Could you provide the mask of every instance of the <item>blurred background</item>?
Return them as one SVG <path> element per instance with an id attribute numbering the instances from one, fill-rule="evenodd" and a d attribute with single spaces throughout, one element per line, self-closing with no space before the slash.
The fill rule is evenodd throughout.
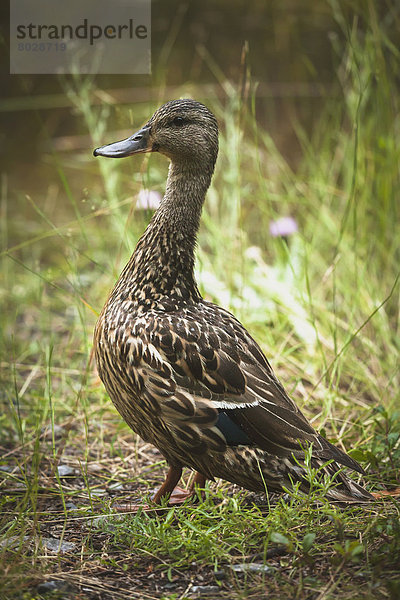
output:
<path id="1" fill-rule="evenodd" d="M 321 2 L 286 0 L 278 3 L 259 0 L 210 1 L 152 0 L 152 76 L 112 75 L 93 77 L 90 101 L 94 107 L 106 103 L 113 105 L 109 130 L 118 123 L 116 114 L 120 107 L 131 107 L 134 124 L 140 123 L 143 112 L 151 112 L 156 103 L 190 92 L 207 103 L 217 99 L 226 103 L 226 82 L 230 83 L 239 90 L 243 79 L 243 62 L 241 58 L 244 44 L 249 44 L 246 65 L 252 81 L 258 123 L 270 132 L 285 157 L 295 165 L 302 153 L 292 121 L 297 120 L 310 133 L 329 97 L 339 97 L 343 92 L 338 72 L 349 35 L 353 26 L 361 33 L 368 27 L 370 5 L 376 13 L 376 18 L 383 22 L 393 44 L 398 42 L 398 10 L 385 2 Z M 55 149 L 67 158 L 72 153 L 91 149 L 87 136 L 87 125 L 65 89 L 76 84 L 71 77 L 60 78 L 54 75 L 8 76 L 8 51 L 2 53 L 1 148 L 2 163 L 11 176 L 10 184 L 17 184 L 22 168 L 25 179 L 38 186 L 38 168 L 47 181 L 57 180 L 51 167 L 50 150 Z M 84 183 L 75 171 L 71 184 L 79 191 L 79 185 Z M 144 105 L 147 109 L 137 108 L 137 104 Z"/>

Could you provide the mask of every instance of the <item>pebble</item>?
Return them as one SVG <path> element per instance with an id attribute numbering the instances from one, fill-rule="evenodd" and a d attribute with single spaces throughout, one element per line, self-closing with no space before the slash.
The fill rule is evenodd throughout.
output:
<path id="1" fill-rule="evenodd" d="M 30 539 L 29 538 L 28 536 L 23 536 L 23 539 L 19 536 L 11 536 L 9 537 L 4 539 L 0 541 L 0 548 L 5 548 L 9 550 L 13 549 L 18 548 L 21 543 L 21 542 L 25 542 Z"/>
<path id="2" fill-rule="evenodd" d="M 60 465 L 57 467 L 58 475 L 61 477 L 66 477 L 75 474 L 75 469 L 67 465 Z"/>
<path id="3" fill-rule="evenodd" d="M 59 553 L 64 553 L 72 551 L 76 548 L 76 544 L 71 542 L 63 541 L 62 540 L 61 544 L 59 539 L 51 538 L 42 538 L 42 543 L 49 551 Z"/>
<path id="4" fill-rule="evenodd" d="M 274 571 L 273 567 L 260 563 L 238 563 L 230 567 L 234 572 L 239 573 L 254 572 L 261 573 L 270 574 Z"/>
<path id="5" fill-rule="evenodd" d="M 60 546 L 60 540 L 55 538 L 42 538 L 42 543 L 49 551 L 53 552 L 57 552 L 64 553 L 69 552 L 76 548 L 76 544 L 71 542 L 62 541 Z M 27 536 L 23 536 L 23 539 L 19 536 L 11 536 L 0 542 L 0 548 L 13 549 L 17 548 L 22 543 L 20 542 L 27 543 L 34 541 L 35 538 L 31 538 Z"/>
<path id="6" fill-rule="evenodd" d="M 37 592 L 42 593 L 46 593 L 59 590 L 64 590 L 67 586 L 65 582 L 63 581 L 51 580 L 39 584 L 36 589 L 37 589 Z"/>
<path id="7" fill-rule="evenodd" d="M 208 594 L 215 593 L 220 591 L 220 589 L 218 586 L 208 585 L 195 585 L 190 589 L 190 593 L 193 594 Z"/>

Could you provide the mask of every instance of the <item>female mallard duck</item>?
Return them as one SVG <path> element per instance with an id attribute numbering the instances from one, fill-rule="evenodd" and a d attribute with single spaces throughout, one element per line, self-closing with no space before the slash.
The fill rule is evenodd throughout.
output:
<path id="1" fill-rule="evenodd" d="M 331 500 L 370 499 L 370 494 L 340 471 L 340 464 L 362 473 L 361 465 L 317 433 L 286 393 L 260 348 L 239 321 L 227 311 L 201 297 L 194 276 L 194 252 L 202 207 L 213 173 L 218 151 L 218 127 L 215 117 L 204 105 L 186 98 L 165 103 L 139 131 L 127 139 L 94 150 L 94 156 L 124 157 L 139 153 L 159 151 L 171 160 L 164 198 L 104 306 L 95 328 L 94 343 L 98 372 L 118 411 L 133 430 L 160 450 L 170 466 L 166 480 L 152 499 L 158 503 L 166 495 L 173 494 L 185 465 L 196 471 L 194 482 L 203 487 L 207 479 L 221 478 L 254 491 L 279 491 L 295 482 L 307 493 L 308 485 L 302 465 L 305 446 L 312 444 L 312 466 L 319 467 L 330 460 L 324 471 L 335 476 L 336 486 L 327 492 Z"/>

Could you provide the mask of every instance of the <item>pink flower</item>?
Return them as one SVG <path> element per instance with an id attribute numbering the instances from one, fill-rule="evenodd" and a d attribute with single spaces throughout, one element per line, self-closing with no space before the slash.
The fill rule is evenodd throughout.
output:
<path id="1" fill-rule="evenodd" d="M 270 222 L 269 229 L 271 236 L 276 237 L 287 237 L 297 232 L 298 230 L 297 221 L 292 217 L 288 216 L 286 217 L 282 217 Z"/>
<path id="2" fill-rule="evenodd" d="M 146 210 L 155 210 L 159 207 L 162 197 L 160 193 L 153 190 L 141 189 L 138 194 L 137 198 L 136 207 L 137 209 Z"/>

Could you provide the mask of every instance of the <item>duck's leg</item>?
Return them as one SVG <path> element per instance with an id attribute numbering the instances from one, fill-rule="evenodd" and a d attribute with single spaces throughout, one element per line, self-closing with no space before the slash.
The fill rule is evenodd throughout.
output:
<path id="1" fill-rule="evenodd" d="M 182 504 L 188 499 L 194 496 L 195 492 L 195 486 L 197 485 L 202 488 L 205 487 L 206 477 L 197 471 L 189 489 L 185 490 L 177 486 L 177 485 L 182 474 L 182 467 L 170 466 L 170 467 L 165 480 L 157 492 L 153 495 L 152 500 L 155 504 L 161 504 L 163 498 L 169 496 L 168 505 L 177 505 Z M 113 508 L 119 512 L 136 512 L 140 509 L 145 511 L 154 510 L 154 507 L 144 504 L 128 504 L 124 505 L 114 505 Z"/>
<path id="2" fill-rule="evenodd" d="M 170 466 L 168 473 L 164 482 L 152 498 L 152 501 L 157 504 L 160 504 L 162 499 L 169 494 L 171 499 L 172 499 L 175 494 L 179 496 L 183 493 L 184 495 L 185 490 L 176 487 L 182 474 L 182 467 Z"/>
<path id="3" fill-rule="evenodd" d="M 184 503 L 186 500 L 195 496 L 195 488 L 196 484 L 199 488 L 205 488 L 206 478 L 201 472 L 196 471 L 194 478 L 190 486 L 187 490 L 177 487 L 176 486 L 174 490 L 171 494 L 169 501 L 169 505 L 178 505 Z"/>
<path id="4" fill-rule="evenodd" d="M 203 489 L 205 486 L 207 479 L 203 474 L 197 471 L 196 472 L 193 481 L 189 489 L 192 494 L 195 492 L 195 488 L 196 484 L 199 488 Z"/>
<path id="5" fill-rule="evenodd" d="M 161 504 L 163 498 L 169 495 L 171 499 L 176 494 L 179 499 L 186 493 L 185 490 L 176 487 L 182 473 L 182 467 L 170 466 L 170 467 L 165 480 L 161 486 L 152 497 L 152 501 L 156 504 Z M 113 509 L 119 512 L 130 512 L 134 513 L 140 510 L 149 511 L 153 511 L 155 510 L 154 506 L 146 504 L 138 504 L 128 503 L 126 504 L 114 504 Z M 173 503 L 181 503 L 185 500 L 181 500 Z"/>
<path id="6" fill-rule="evenodd" d="M 207 478 L 200 472 L 196 471 L 194 478 L 189 488 L 186 490 L 176 486 L 182 474 L 182 467 L 173 467 L 171 466 L 169 470 L 165 481 L 156 493 L 152 498 L 153 502 L 158 504 L 161 503 L 161 499 L 169 494 L 170 495 L 168 504 L 180 504 L 195 494 L 195 486 L 204 489 Z"/>

